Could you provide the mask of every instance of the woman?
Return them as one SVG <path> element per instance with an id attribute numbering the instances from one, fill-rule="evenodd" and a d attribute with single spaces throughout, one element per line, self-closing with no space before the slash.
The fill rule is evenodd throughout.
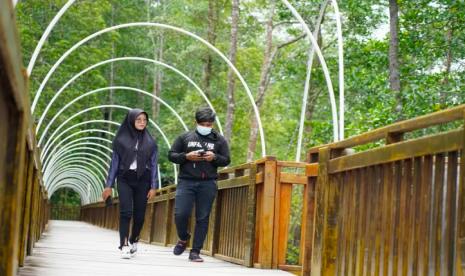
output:
<path id="1" fill-rule="evenodd" d="M 134 109 L 129 111 L 123 122 L 119 128 L 113 143 L 113 152 L 107 180 L 106 187 L 102 194 L 104 200 L 111 196 L 116 176 L 118 179 L 118 183 L 117 187 L 119 196 L 120 220 L 119 228 L 121 257 L 127 259 L 134 255 L 137 250 L 137 244 L 140 232 L 143 226 L 147 201 L 153 197 L 158 186 L 157 167 L 157 162 L 158 152 L 156 143 L 146 128 L 148 116 L 147 113 L 140 109 Z M 132 217 L 133 221 L 131 235 L 129 238 L 129 225 Z"/>

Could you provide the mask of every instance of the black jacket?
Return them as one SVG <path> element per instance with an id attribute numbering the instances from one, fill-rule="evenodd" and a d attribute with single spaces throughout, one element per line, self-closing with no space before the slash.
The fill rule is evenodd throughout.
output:
<path id="1" fill-rule="evenodd" d="M 229 148 L 225 138 L 214 130 L 207 136 L 200 135 L 197 131 L 193 130 L 183 134 L 177 138 L 170 149 L 168 158 L 172 162 L 180 165 L 179 179 L 189 179 L 206 180 L 217 179 L 217 168 L 227 166 L 230 162 Z M 190 161 L 186 159 L 186 153 L 200 149 L 211 151 L 215 152 L 215 158 L 212 162 L 202 161 Z"/>

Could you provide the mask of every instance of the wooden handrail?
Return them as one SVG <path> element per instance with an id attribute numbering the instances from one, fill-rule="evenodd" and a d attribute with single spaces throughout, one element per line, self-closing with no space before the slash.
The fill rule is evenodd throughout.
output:
<path id="1" fill-rule="evenodd" d="M 459 105 L 459 106 L 410 119 L 402 121 L 383 127 L 354 136 L 341 141 L 315 147 L 311 148 L 308 152 L 313 153 L 317 153 L 320 148 L 324 147 L 328 147 L 332 149 L 339 149 L 348 148 L 378 141 L 382 139 L 385 139 L 390 135 L 394 134 L 399 135 L 416 130 L 450 122 L 463 119 L 465 110 L 465 105 Z"/>

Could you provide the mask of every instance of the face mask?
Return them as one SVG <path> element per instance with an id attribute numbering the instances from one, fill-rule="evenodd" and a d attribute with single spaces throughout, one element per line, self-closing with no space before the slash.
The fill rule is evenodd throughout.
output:
<path id="1" fill-rule="evenodd" d="M 208 127 L 200 126 L 202 125 L 197 125 L 197 129 L 198 133 L 205 136 L 210 134 L 212 130 L 212 128 Z"/>

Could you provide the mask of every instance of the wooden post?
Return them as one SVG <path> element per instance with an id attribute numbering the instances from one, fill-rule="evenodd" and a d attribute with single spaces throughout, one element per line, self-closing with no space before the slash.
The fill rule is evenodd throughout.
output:
<path id="1" fill-rule="evenodd" d="M 465 265 L 465 128 L 463 131 L 463 136 L 460 160 L 460 175 L 458 193 L 457 223 L 457 230 L 455 234 L 456 238 L 454 239 L 456 243 L 455 262 L 455 269 L 454 273 L 458 275 L 465 275 L 465 274 L 462 270 Z M 463 115 L 464 120 L 463 121 L 465 127 L 465 111 Z"/>
<path id="2" fill-rule="evenodd" d="M 259 254 L 258 258 L 261 268 L 268 269 L 272 268 L 273 256 L 273 243 L 274 221 L 275 209 L 276 171 L 277 163 L 274 158 L 267 158 L 265 162 L 263 192 L 261 215 L 259 220 L 260 226 L 259 241 L 258 245 L 259 249 Z"/>
<path id="3" fill-rule="evenodd" d="M 244 259 L 245 261 L 245 265 L 249 267 L 253 266 L 254 247 L 255 241 L 255 232 L 256 210 L 256 181 L 257 165 L 253 162 L 249 170 L 249 184 L 247 194 L 248 198 L 247 199 L 247 219 L 245 243 L 245 255 Z"/>
<path id="4" fill-rule="evenodd" d="M 317 179 L 314 175 L 310 175 L 310 170 L 308 167 L 307 171 L 308 181 L 304 191 L 304 204 L 306 208 L 302 222 L 304 228 L 303 229 L 301 252 L 302 256 L 302 276 L 309 276 L 311 272 L 311 261 L 313 249 L 313 245 L 314 231 L 315 227 L 314 222 L 316 205 L 315 200 L 315 188 Z"/>
<path id="5" fill-rule="evenodd" d="M 22 225 L 23 223 L 20 245 L 19 265 L 21 266 L 24 264 L 24 260 L 27 252 L 27 240 L 29 232 L 31 207 L 32 191 L 34 179 L 34 156 L 32 152 L 29 152 L 29 156 L 27 172 L 26 186 L 24 202 L 24 206 L 22 216 Z"/>

